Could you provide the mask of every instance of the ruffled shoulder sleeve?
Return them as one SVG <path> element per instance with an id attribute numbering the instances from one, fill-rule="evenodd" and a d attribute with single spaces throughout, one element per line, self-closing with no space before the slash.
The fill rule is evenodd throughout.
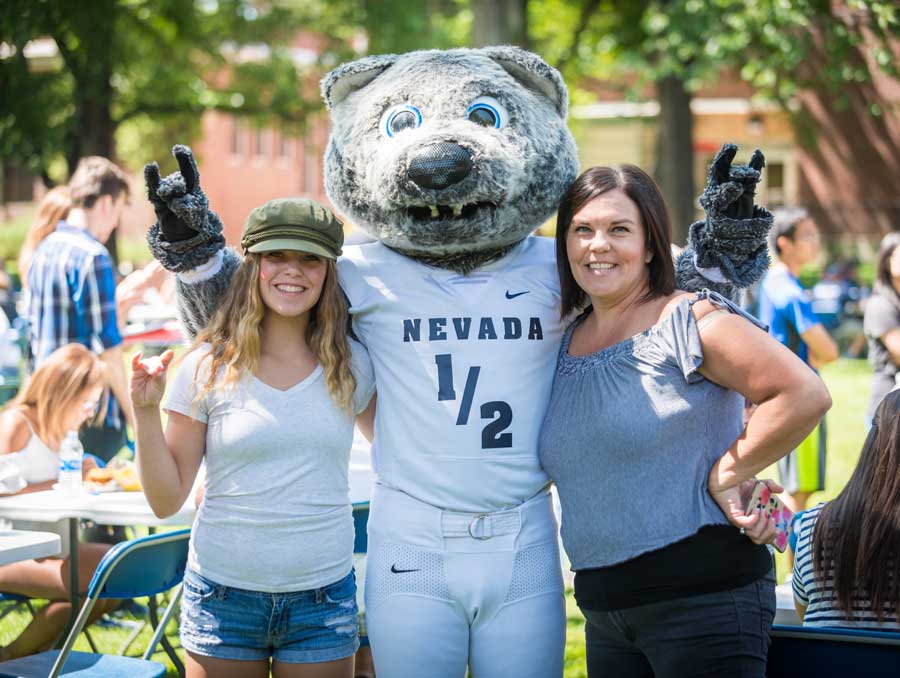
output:
<path id="1" fill-rule="evenodd" d="M 706 299 L 719 310 L 739 315 L 766 332 L 767 326 L 719 293 L 706 289 L 694 296 L 687 296 L 680 301 L 670 316 L 669 331 L 671 338 L 671 348 L 674 358 L 681 370 L 686 381 L 693 383 L 702 379 L 699 369 L 703 363 L 703 353 L 698 323 L 692 309 L 694 303 Z"/>
<path id="2" fill-rule="evenodd" d="M 703 353 L 696 319 L 691 309 L 693 301 L 689 296 L 678 303 L 668 320 L 667 332 L 672 356 L 680 369 L 687 383 L 694 383 L 704 379 L 698 370 L 703 365 Z"/>

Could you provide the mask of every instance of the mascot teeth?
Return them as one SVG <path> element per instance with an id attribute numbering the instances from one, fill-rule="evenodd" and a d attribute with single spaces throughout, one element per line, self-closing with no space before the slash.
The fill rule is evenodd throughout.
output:
<path id="1" fill-rule="evenodd" d="M 482 202 L 464 203 L 456 203 L 448 205 L 432 205 L 412 206 L 407 209 L 409 215 L 415 219 L 425 221 L 433 219 L 472 218 L 476 214 L 478 210 L 483 208 L 492 209 L 496 207 L 494 203 L 487 201 Z"/>

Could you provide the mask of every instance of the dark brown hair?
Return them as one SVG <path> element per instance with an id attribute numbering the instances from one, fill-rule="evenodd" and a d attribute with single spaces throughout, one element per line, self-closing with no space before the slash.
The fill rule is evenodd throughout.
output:
<path id="1" fill-rule="evenodd" d="M 127 199 L 129 195 L 129 184 L 123 171 L 108 159 L 98 156 L 90 156 L 81 159 L 68 184 L 71 200 L 74 207 L 90 209 L 99 198 L 105 195 L 110 195 L 114 201 L 123 192 Z"/>
<path id="2" fill-rule="evenodd" d="M 830 574 L 833 580 L 833 595 L 839 609 L 852 621 L 854 617 L 853 597 L 865 597 L 871 602 L 872 610 L 881 622 L 887 614 L 900 615 L 900 389 L 886 395 L 877 409 L 857 465 L 846 486 L 838 496 L 822 508 L 813 530 L 813 568 L 815 577 L 824 581 Z"/>
<path id="3" fill-rule="evenodd" d="M 877 280 L 890 289 L 894 287 L 890 266 L 890 260 L 895 250 L 900 243 L 900 233 L 893 232 L 886 235 L 882 240 L 880 244 L 876 268 L 877 274 Z"/>
<path id="4" fill-rule="evenodd" d="M 569 188 L 561 200 L 557 215 L 556 240 L 556 258 L 561 290 L 561 316 L 566 317 L 575 309 L 579 309 L 586 305 L 587 295 L 576 283 L 569 265 L 567 253 L 567 234 L 573 218 L 580 210 L 597 197 L 612 190 L 621 189 L 638 209 L 644 231 L 647 251 L 653 254 L 649 265 L 649 292 L 639 301 L 643 302 L 671 294 L 675 287 L 675 275 L 671 247 L 671 225 L 664 199 L 657 185 L 649 175 L 634 165 L 625 164 L 613 167 L 592 167 L 581 174 Z"/>

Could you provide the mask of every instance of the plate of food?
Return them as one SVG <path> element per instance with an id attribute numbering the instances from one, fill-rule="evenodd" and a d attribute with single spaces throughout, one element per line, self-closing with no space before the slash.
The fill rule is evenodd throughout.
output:
<path id="1" fill-rule="evenodd" d="M 102 468 L 96 467 L 89 470 L 85 478 L 85 490 L 89 492 L 137 491 L 141 489 L 135 465 L 133 461 L 121 461 L 114 459 Z"/>

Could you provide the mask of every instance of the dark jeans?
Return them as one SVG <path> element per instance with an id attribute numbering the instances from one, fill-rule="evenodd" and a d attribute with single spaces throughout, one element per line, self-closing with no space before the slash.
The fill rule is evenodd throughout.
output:
<path id="1" fill-rule="evenodd" d="M 763 677 L 765 673 L 770 631 L 775 613 L 774 572 L 767 576 L 740 588 L 715 593 L 698 595 L 606 612 L 582 610 L 586 620 L 586 649 L 588 677 L 595 678 L 604 676 L 674 678 L 726 676 L 737 678 Z"/>

